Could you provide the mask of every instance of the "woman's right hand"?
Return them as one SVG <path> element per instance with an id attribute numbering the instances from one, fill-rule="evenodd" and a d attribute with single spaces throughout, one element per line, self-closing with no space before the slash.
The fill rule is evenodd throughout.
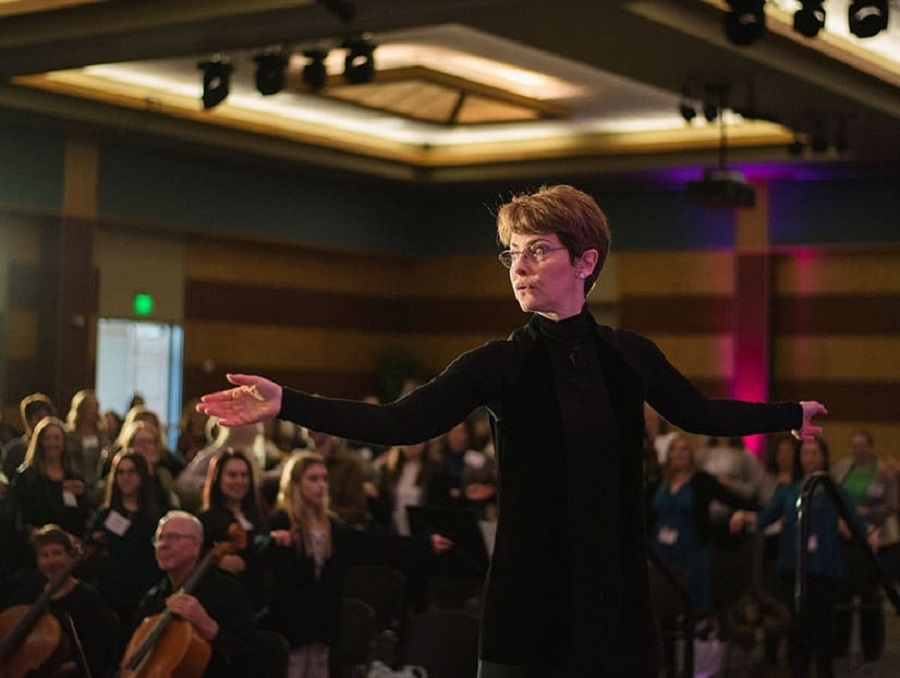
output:
<path id="1" fill-rule="evenodd" d="M 227 427 L 251 424 L 275 418 L 281 409 L 283 391 L 281 386 L 260 376 L 237 374 L 228 374 L 226 379 L 236 387 L 205 395 L 197 406 L 197 410 L 211 416 L 217 417 L 220 424 Z"/>
<path id="2" fill-rule="evenodd" d="M 271 539 L 279 546 L 284 547 L 290 547 L 294 545 L 295 541 L 295 532 L 288 530 L 274 530 L 270 532 Z"/>

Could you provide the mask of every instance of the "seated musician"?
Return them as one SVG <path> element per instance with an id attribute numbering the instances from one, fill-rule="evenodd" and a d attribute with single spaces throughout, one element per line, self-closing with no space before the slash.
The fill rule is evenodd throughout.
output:
<path id="1" fill-rule="evenodd" d="M 251 673 L 248 659 L 252 651 L 257 627 L 252 606 L 236 579 L 222 572 L 216 567 L 210 567 L 203 575 L 196 587 L 190 592 L 180 591 L 200 562 L 203 543 L 203 527 L 200 521 L 189 512 L 169 511 L 159 522 L 154 539 L 157 562 L 166 577 L 147 593 L 138 606 L 135 621 L 137 626 L 144 618 L 161 613 L 167 608 L 175 615 L 190 622 L 200 636 L 212 645 L 212 655 L 204 677 L 213 678 L 245 676 Z"/>
<path id="2" fill-rule="evenodd" d="M 31 605 L 40 598 L 42 593 L 58 585 L 52 594 L 46 610 L 58 620 L 64 641 L 62 663 L 51 670 L 39 675 L 66 676 L 106 676 L 114 666 L 113 645 L 109 640 L 116 637 L 119 631 L 113 623 L 118 621 L 114 613 L 105 610 L 102 598 L 96 590 L 73 576 L 72 571 L 79 555 L 71 535 L 57 525 L 49 524 L 35 530 L 29 538 L 40 577 L 32 577 L 30 572 L 21 572 L 18 576 L 31 581 L 12 582 L 9 595 L 4 602 L 8 605 Z"/>

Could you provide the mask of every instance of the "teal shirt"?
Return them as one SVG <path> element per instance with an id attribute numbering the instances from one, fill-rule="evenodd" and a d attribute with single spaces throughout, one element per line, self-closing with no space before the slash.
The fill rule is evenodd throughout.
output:
<path id="1" fill-rule="evenodd" d="M 842 544 L 838 529 L 839 512 L 823 487 L 818 487 L 810 503 L 810 516 L 808 573 L 834 579 L 842 579 L 845 575 L 845 566 L 842 551 Z M 758 528 L 762 529 L 780 519 L 785 519 L 778 543 L 777 568 L 780 572 L 791 572 L 796 569 L 797 555 L 796 543 L 798 524 L 797 502 L 800 495 L 802 482 L 778 486 L 769 505 L 758 514 L 757 521 Z M 854 509 L 853 513 L 858 528 L 865 533 L 865 525 Z M 852 509 L 849 496 L 842 487 L 837 488 Z"/>

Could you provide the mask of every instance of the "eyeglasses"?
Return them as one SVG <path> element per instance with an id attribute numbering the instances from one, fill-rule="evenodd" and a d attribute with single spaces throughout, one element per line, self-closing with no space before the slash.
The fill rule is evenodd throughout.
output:
<path id="1" fill-rule="evenodd" d="M 196 535 L 175 533 L 163 533 L 155 536 L 152 543 L 154 547 L 170 542 L 180 541 L 184 539 L 197 539 Z"/>
<path id="2" fill-rule="evenodd" d="M 526 260 L 536 263 L 541 263 L 551 252 L 568 249 L 565 247 L 551 247 L 539 243 L 525 247 L 522 251 L 508 249 L 499 253 L 498 258 L 501 264 L 506 268 L 510 268 L 518 261 L 521 256 L 524 256 Z"/>

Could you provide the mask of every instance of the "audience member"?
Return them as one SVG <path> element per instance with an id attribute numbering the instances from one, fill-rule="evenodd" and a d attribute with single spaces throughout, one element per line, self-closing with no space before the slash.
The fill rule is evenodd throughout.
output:
<path id="1" fill-rule="evenodd" d="M 314 450 L 324 459 L 328 472 L 330 499 L 329 508 L 343 521 L 356 526 L 365 526 L 370 518 L 368 510 L 368 498 L 365 487 L 366 478 L 365 471 L 359 462 L 346 448 L 346 443 L 343 439 L 315 431 L 310 431 L 310 436 L 314 443 Z"/>
<path id="2" fill-rule="evenodd" d="M 839 534 L 839 513 L 821 485 L 808 504 L 810 530 L 807 544 L 803 545 L 808 554 L 807 592 L 803 614 L 795 623 L 791 643 L 791 664 L 794 676 L 806 676 L 813 657 L 818 677 L 834 676 L 834 609 L 846 572 Z M 739 532 L 747 527 L 763 528 L 779 520 L 783 523 L 778 546 L 778 569 L 782 582 L 782 597 L 789 605 L 793 599 L 797 553 L 798 502 L 803 480 L 811 474 L 829 470 L 828 449 L 822 438 L 797 445 L 795 460 L 797 482 L 779 485 L 770 504 L 758 513 L 737 510 L 731 518 L 731 530 Z M 864 533 L 867 529 L 857 514 L 857 527 Z M 870 533 L 875 544 L 878 536 L 873 527 Z M 839 488 L 848 502 L 845 490 Z"/>
<path id="3" fill-rule="evenodd" d="M 100 415 L 99 405 L 95 392 L 90 389 L 82 389 L 73 396 L 66 419 L 66 425 L 75 464 L 75 472 L 83 478 L 88 488 L 88 496 L 92 498 L 94 489 L 101 476 L 103 452 L 111 443 L 106 431 L 105 422 Z"/>
<path id="4" fill-rule="evenodd" d="M 260 508 L 257 490 L 257 473 L 254 465 L 241 450 L 225 449 L 211 462 L 203 492 L 203 498 L 199 517 L 204 527 L 204 548 L 211 548 L 216 544 L 230 539 L 229 530 L 236 524 L 246 533 L 246 547 L 235 553 L 223 556 L 218 563 L 219 568 L 237 577 L 252 604 L 258 618 L 263 617 L 267 610 L 272 588 L 271 572 L 259 552 L 267 541 L 268 533 Z"/>
<path id="5" fill-rule="evenodd" d="M 91 571 L 90 579 L 104 597 L 107 606 L 116 611 L 123 624 L 130 625 L 133 619 L 136 606 L 144 594 L 161 576 L 154 554 L 152 539 L 160 514 L 155 495 L 152 475 L 145 457 L 135 451 L 123 450 L 114 457 L 106 487 L 105 500 L 91 522 L 88 534 L 91 538 L 99 538 L 106 548 L 107 554 Z"/>
<path id="6" fill-rule="evenodd" d="M 54 676 L 91 676 L 101 677 L 110 675 L 115 661 L 115 651 L 120 633 L 119 620 L 111 613 L 105 613 L 102 599 L 94 588 L 72 575 L 79 556 L 73 536 L 58 525 L 48 524 L 33 532 L 29 538 L 37 568 L 38 577 L 31 576 L 33 571 L 22 572 L 22 579 L 16 582 L 6 591 L 4 607 L 15 605 L 30 605 L 36 602 L 43 593 L 52 591 L 47 608 L 59 625 L 59 631 L 66 639 L 69 650 L 61 666 L 54 667 Z M 51 675 L 48 673 L 34 671 L 34 675 Z"/>
<path id="7" fill-rule="evenodd" d="M 57 524 L 79 540 L 84 533 L 88 516 L 88 504 L 85 482 L 74 473 L 63 422 L 55 417 L 45 417 L 36 426 L 30 438 L 24 463 L 13 481 L 12 490 L 17 527 L 26 535 L 49 523 Z"/>
<path id="8" fill-rule="evenodd" d="M 184 405 L 179 425 L 179 434 L 176 446 L 176 451 L 186 463 L 190 463 L 196 454 L 208 445 L 209 441 L 206 435 L 206 427 L 208 416 L 197 410 L 196 406 L 199 402 L 199 398 L 193 398 Z"/>
<path id="9" fill-rule="evenodd" d="M 56 416 L 56 409 L 49 397 L 41 393 L 33 393 L 20 400 L 20 415 L 24 431 L 23 435 L 10 441 L 5 445 L 0 453 L 2 460 L 2 471 L 11 482 L 19 467 L 24 461 L 27 450 L 29 439 L 35 427 L 45 416 Z"/>
<path id="10" fill-rule="evenodd" d="M 145 620 L 166 610 L 192 624 L 197 634 L 211 645 L 211 656 L 204 678 L 243 678 L 254 673 L 252 660 L 257 627 L 251 604 L 236 580 L 216 567 L 208 568 L 195 586 L 187 592 L 182 588 L 194 574 L 200 562 L 203 540 L 203 527 L 198 518 L 184 511 L 176 510 L 166 514 L 159 522 L 154 539 L 157 563 L 166 576 L 149 591 L 138 606 L 137 619 Z M 126 655 L 123 664 L 127 664 L 130 655 Z"/>
<path id="11" fill-rule="evenodd" d="M 850 454 L 836 463 L 831 472 L 833 478 L 843 487 L 859 514 L 878 531 L 880 549 L 896 549 L 900 540 L 900 528 L 897 517 L 898 503 L 897 486 L 884 464 L 876 458 L 872 436 L 866 431 L 855 431 L 850 438 Z M 848 568 L 848 576 L 835 611 L 836 647 L 837 657 L 846 654 L 849 648 L 852 628 L 852 611 L 854 597 L 859 597 L 859 636 L 866 664 L 877 661 L 883 651 L 885 634 L 883 609 L 881 604 L 880 585 L 877 574 L 862 546 L 846 537 L 843 546 Z"/>

